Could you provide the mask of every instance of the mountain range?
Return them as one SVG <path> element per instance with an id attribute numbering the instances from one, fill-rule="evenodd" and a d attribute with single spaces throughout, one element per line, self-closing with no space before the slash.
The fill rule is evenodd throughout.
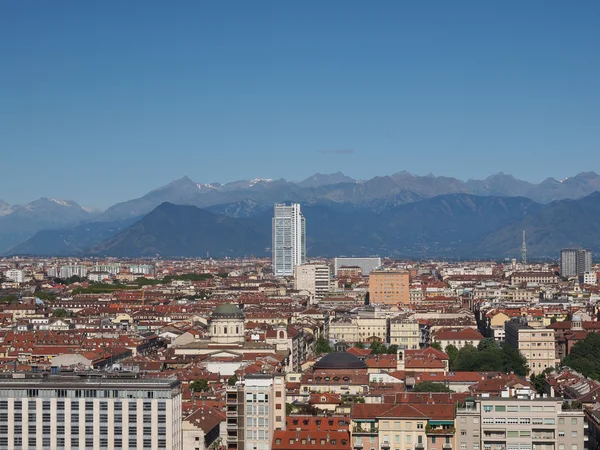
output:
<path id="1" fill-rule="evenodd" d="M 561 247 L 582 246 L 600 250 L 600 199 L 600 176 L 593 172 L 585 172 L 561 181 L 550 179 L 534 184 L 500 173 L 481 180 L 463 181 L 448 177 L 418 176 L 403 172 L 364 181 L 352 179 L 339 172 L 334 174 L 316 174 L 300 182 L 265 179 L 246 180 L 223 184 L 218 183 L 202 184 L 185 177 L 153 190 L 142 197 L 117 204 L 100 213 L 89 212 L 74 202 L 44 198 L 26 205 L 12 206 L 0 201 L 0 250 L 6 254 L 143 256 L 205 256 L 207 252 L 214 256 L 263 255 L 269 253 L 271 220 L 273 203 L 287 201 L 300 202 L 308 224 L 308 251 L 310 255 L 373 254 L 418 257 L 494 257 L 517 256 L 521 245 L 521 230 L 527 230 L 530 255 L 555 256 Z"/>

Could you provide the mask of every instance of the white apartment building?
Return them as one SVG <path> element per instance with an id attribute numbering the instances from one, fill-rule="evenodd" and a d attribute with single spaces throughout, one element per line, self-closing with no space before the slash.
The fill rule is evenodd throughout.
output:
<path id="1" fill-rule="evenodd" d="M 560 255 L 560 263 L 561 275 L 564 277 L 570 277 L 578 275 L 582 275 L 587 272 L 590 272 L 592 268 L 592 254 L 590 250 L 582 249 L 562 249 Z"/>
<path id="2" fill-rule="evenodd" d="M 531 374 L 537 375 L 543 372 L 547 368 L 556 366 L 555 339 L 555 331 L 551 329 L 530 326 L 521 319 L 513 319 L 505 322 L 505 342 L 520 351 L 527 361 L 528 366 L 531 370 Z"/>
<path id="3" fill-rule="evenodd" d="M 226 396 L 227 408 L 227 436 L 228 450 L 270 450 L 274 430 L 285 430 L 286 422 L 286 408 L 285 375 L 248 374 L 242 381 L 237 382 L 235 386 L 227 388 Z"/>
<path id="4" fill-rule="evenodd" d="M 570 410 L 563 407 L 562 399 L 546 398 L 536 398 L 532 399 L 527 397 L 515 398 L 501 396 L 477 399 L 470 398 L 456 410 L 456 448 L 463 450 L 584 450 L 586 441 L 583 410 Z"/>
<path id="5" fill-rule="evenodd" d="M 8 280 L 18 283 L 22 283 L 24 280 L 24 274 L 23 270 L 15 269 L 10 269 L 5 272 L 4 275 Z"/>
<path id="6" fill-rule="evenodd" d="M 412 350 L 419 349 L 420 339 L 420 330 L 418 321 L 413 319 L 399 318 L 390 319 L 389 331 L 390 337 L 390 345 L 396 345 L 400 348 Z"/>
<path id="7" fill-rule="evenodd" d="M 331 276 L 330 268 L 328 265 L 314 264 L 304 264 L 295 267 L 295 277 L 294 284 L 296 290 L 304 290 L 309 292 L 312 300 L 318 300 L 324 298 L 330 290 Z"/>
<path id="8" fill-rule="evenodd" d="M 82 278 L 87 277 L 88 271 L 86 266 L 80 265 L 66 265 L 61 267 L 59 273 L 59 277 L 64 279 L 69 278 L 73 276 L 78 276 Z"/>
<path id="9" fill-rule="evenodd" d="M 337 278 L 339 267 L 350 267 L 355 266 L 361 268 L 363 276 L 367 276 L 374 270 L 381 267 L 382 262 L 380 257 L 367 257 L 361 258 L 343 257 L 339 257 L 334 259 L 334 274 Z"/>
<path id="10" fill-rule="evenodd" d="M 306 262 L 306 224 L 305 219 L 301 212 L 300 204 L 294 203 L 290 205 L 280 204 L 275 204 L 274 209 L 274 216 L 272 220 L 272 262 L 274 275 L 278 277 L 293 276 L 295 267 Z"/>
<path id="11" fill-rule="evenodd" d="M 119 449 L 182 450 L 181 383 L 175 378 L 139 378 L 132 373 L 95 373 L 70 374 L 12 373 L 0 375 L 0 449 L 44 450 L 49 449 L 59 450 L 90 449 Z"/>

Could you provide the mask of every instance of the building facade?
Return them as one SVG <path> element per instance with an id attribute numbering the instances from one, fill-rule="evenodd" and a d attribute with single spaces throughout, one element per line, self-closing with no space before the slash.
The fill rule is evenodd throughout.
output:
<path id="1" fill-rule="evenodd" d="M 290 205 L 282 204 L 275 204 L 274 209 L 274 216 L 272 220 L 272 260 L 274 273 L 276 277 L 293 276 L 295 267 L 306 262 L 306 224 L 305 219 L 301 212 L 300 204 L 294 203 Z"/>
<path id="2" fill-rule="evenodd" d="M 79 449 L 88 448 L 117 449 L 182 449 L 181 386 L 177 378 L 138 378 L 131 374 L 115 373 L 101 373 L 76 375 L 19 373 L 0 375 L 0 449 Z"/>
<path id="3" fill-rule="evenodd" d="M 456 414 L 456 432 L 457 448 L 463 450 L 583 450 L 585 442 L 584 429 L 584 414 L 582 410 L 563 410 L 562 399 L 538 398 L 540 399 L 501 397 L 490 397 L 478 399 L 467 399 L 464 405 L 458 406 Z"/>
<path id="4" fill-rule="evenodd" d="M 330 267 L 328 265 L 316 264 L 304 264 L 295 267 L 295 289 L 308 291 L 311 295 L 311 298 L 315 300 L 319 300 L 325 297 L 329 291 L 330 287 L 331 279 Z"/>
<path id="5" fill-rule="evenodd" d="M 379 270 L 372 271 L 369 277 L 369 300 L 371 304 L 410 304 L 410 288 L 409 273 L 405 271 L 391 270 Z"/>
<path id="6" fill-rule="evenodd" d="M 415 350 L 420 348 L 420 335 L 421 335 L 418 321 L 411 319 L 395 318 L 390 320 L 389 332 L 390 338 L 390 344 L 396 345 L 400 348 Z"/>
<path id="7" fill-rule="evenodd" d="M 555 338 L 555 331 L 552 329 L 531 327 L 522 318 L 509 320 L 505 324 L 505 342 L 520 351 L 527 361 L 527 364 L 531 371 L 530 373 L 537 375 L 543 372 L 547 368 L 554 367 L 556 363 Z"/>
<path id="8" fill-rule="evenodd" d="M 570 277 L 584 274 L 587 272 L 591 272 L 592 266 L 592 254 L 590 250 L 582 249 L 562 249 L 560 255 L 560 263 L 561 275 L 564 277 Z"/>
<path id="9" fill-rule="evenodd" d="M 286 422 L 286 406 L 285 377 L 281 375 L 250 374 L 233 386 L 227 388 L 226 396 L 227 408 L 227 441 L 229 450 L 270 450 L 273 436 L 275 430 L 285 430 Z"/>

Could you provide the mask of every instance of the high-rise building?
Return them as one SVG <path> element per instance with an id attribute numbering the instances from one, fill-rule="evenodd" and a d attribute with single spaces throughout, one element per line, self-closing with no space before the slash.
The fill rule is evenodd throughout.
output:
<path id="1" fill-rule="evenodd" d="M 306 262 L 306 226 L 305 219 L 301 212 L 300 204 L 294 203 L 290 205 L 282 204 L 275 204 L 274 209 L 274 216 L 272 220 L 272 260 L 274 273 L 276 277 L 293 276 L 295 267 Z"/>
<path id="2" fill-rule="evenodd" d="M 560 263 L 561 275 L 564 277 L 570 277 L 580 275 L 591 271 L 592 265 L 592 254 L 590 250 L 582 249 L 562 249 L 560 256 Z"/>
<path id="3" fill-rule="evenodd" d="M 398 270 L 377 270 L 370 273 L 369 280 L 369 298 L 371 304 L 408 304 L 410 301 L 410 287 L 409 272 Z"/>
<path id="4" fill-rule="evenodd" d="M 295 267 L 295 289 L 308 291 L 311 295 L 311 298 L 317 300 L 324 298 L 330 289 L 331 277 L 329 265 L 317 264 L 304 264 Z"/>
<path id="5" fill-rule="evenodd" d="M 532 374 L 538 375 L 548 368 L 554 367 L 557 363 L 555 349 L 555 330 L 543 328 L 536 328 L 529 325 L 521 318 L 505 321 L 505 342 L 519 351 L 525 358 Z"/>
<path id="6" fill-rule="evenodd" d="M 286 420 L 286 406 L 285 379 L 284 375 L 248 374 L 242 381 L 238 381 L 235 386 L 228 387 L 226 392 L 227 412 L 227 436 L 228 450 L 270 450 L 274 430 L 285 430 Z"/>
<path id="7" fill-rule="evenodd" d="M 140 378 L 131 374 L 97 372 L 92 375 L 84 374 L 13 373 L 0 375 L 0 448 L 29 450 L 38 449 L 81 449 L 86 448 L 121 449 L 178 450 L 182 448 L 182 426 L 181 383 L 175 378 Z"/>

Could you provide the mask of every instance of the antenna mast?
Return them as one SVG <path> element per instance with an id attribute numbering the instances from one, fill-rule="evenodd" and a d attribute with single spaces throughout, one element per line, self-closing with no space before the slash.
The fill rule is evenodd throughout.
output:
<path id="1" fill-rule="evenodd" d="M 526 233 L 524 229 L 523 231 L 523 237 L 521 250 L 522 256 L 521 254 L 522 260 L 522 264 L 527 264 L 527 254 L 526 237 Z"/>

